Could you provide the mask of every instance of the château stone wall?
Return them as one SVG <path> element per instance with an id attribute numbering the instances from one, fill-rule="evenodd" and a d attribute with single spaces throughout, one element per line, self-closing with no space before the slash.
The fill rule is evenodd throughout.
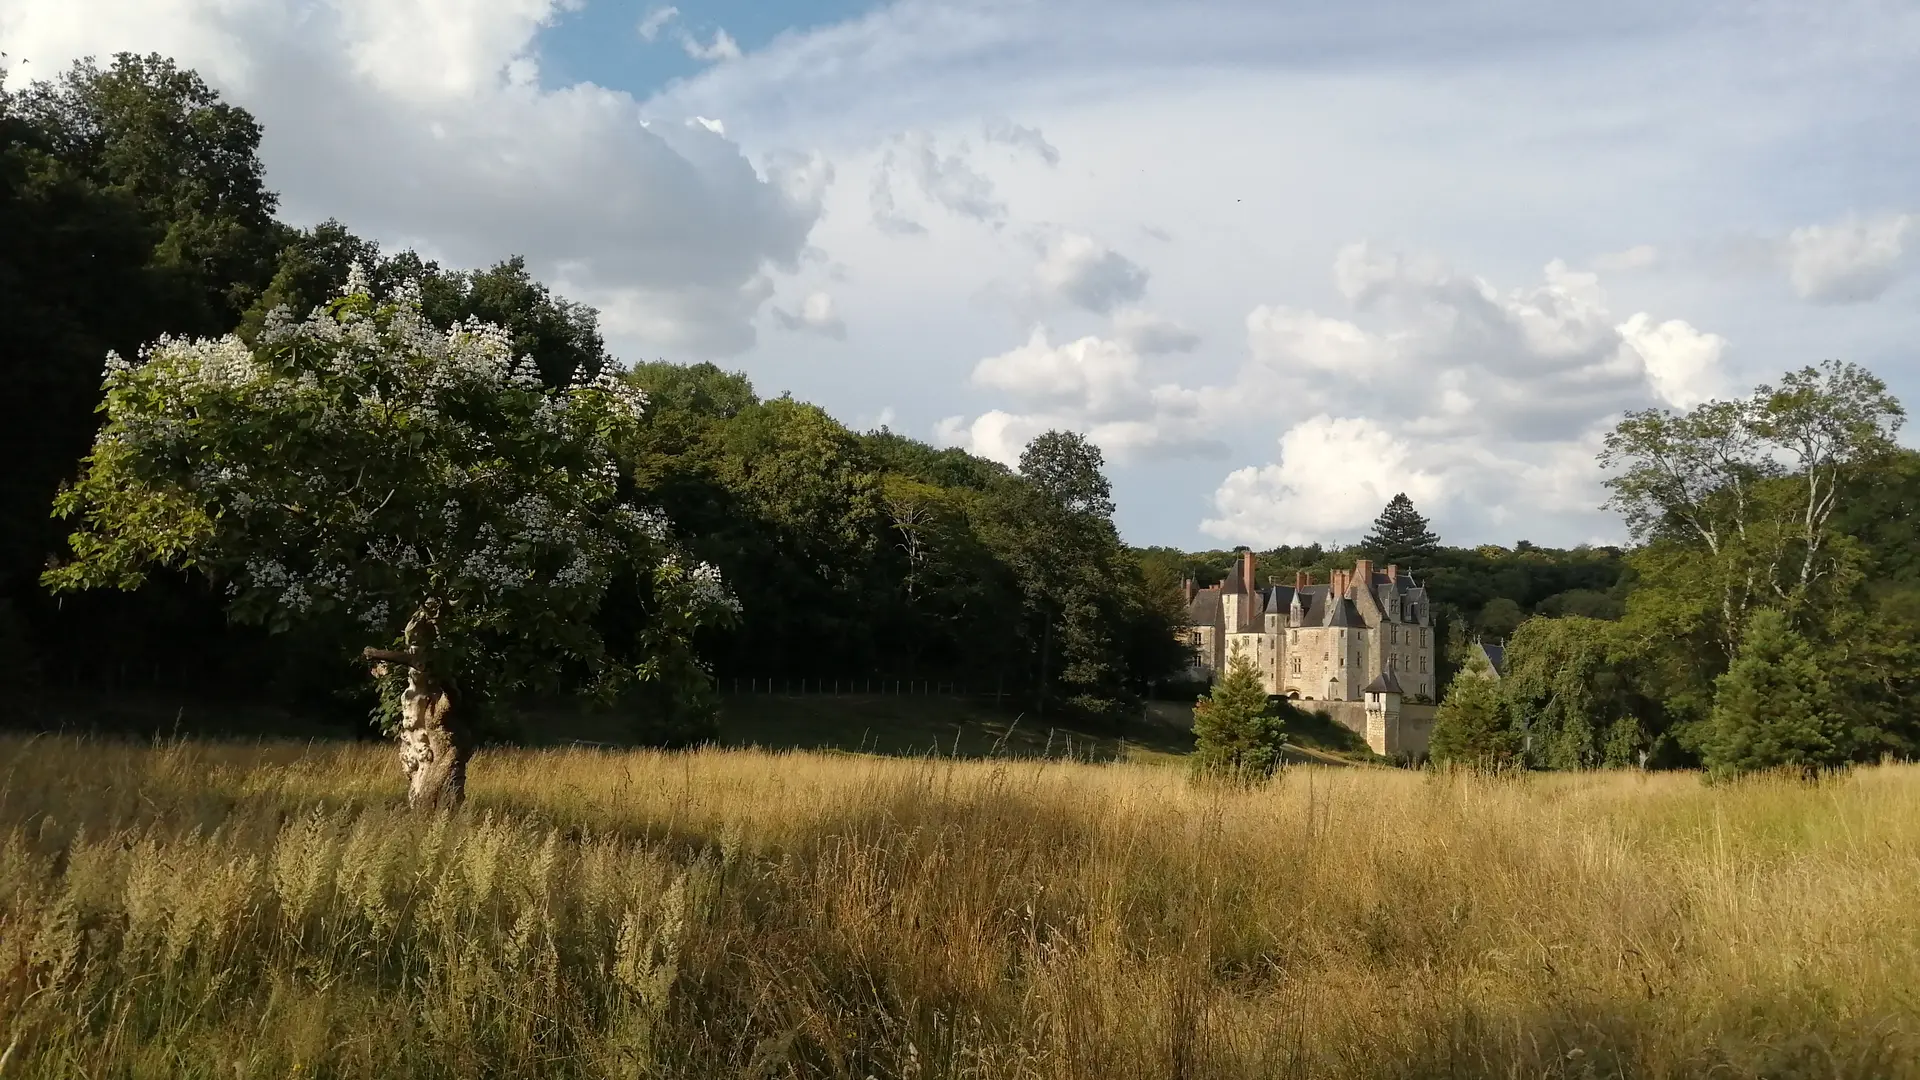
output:
<path id="1" fill-rule="evenodd" d="M 1366 703 L 1362 701 L 1303 701 L 1292 703 L 1307 712 L 1326 712 L 1337 722 L 1362 736 L 1374 752 L 1389 757 L 1419 759 L 1426 757 L 1436 706 L 1404 702 L 1398 705 L 1398 714 L 1383 732 L 1378 730 L 1370 731 Z"/>

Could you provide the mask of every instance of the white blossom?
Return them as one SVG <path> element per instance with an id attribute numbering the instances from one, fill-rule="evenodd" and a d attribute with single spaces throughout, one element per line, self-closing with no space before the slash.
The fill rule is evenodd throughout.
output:
<path id="1" fill-rule="evenodd" d="M 715 565 L 702 561 L 685 575 L 694 602 L 701 606 L 725 609 L 737 613 L 741 610 L 739 601 L 724 584 L 720 571 Z"/>
<path id="2" fill-rule="evenodd" d="M 384 599 L 374 601 L 359 613 L 359 621 L 370 629 L 379 630 L 387 625 L 390 615 L 390 606 L 388 601 Z"/>
<path id="3" fill-rule="evenodd" d="M 350 266 L 347 278 L 341 294 L 344 297 L 371 296 L 371 288 L 369 276 L 364 265 L 357 258 Z"/>
<path id="4" fill-rule="evenodd" d="M 312 598 L 304 583 L 296 581 L 288 584 L 280 597 L 280 604 L 293 613 L 304 614 L 309 610 L 312 604 Z"/>

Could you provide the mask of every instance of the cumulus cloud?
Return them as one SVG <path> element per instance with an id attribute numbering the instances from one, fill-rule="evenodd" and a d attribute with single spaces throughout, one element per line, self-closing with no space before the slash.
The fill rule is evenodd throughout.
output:
<path id="1" fill-rule="evenodd" d="M 1135 460 L 1148 455 L 1217 456 L 1223 449 L 1206 424 L 1207 409 L 1202 395 L 1169 382 L 1156 382 L 1141 355 L 1124 341 L 1091 336 L 1055 344 L 1043 328 L 1036 328 L 1024 345 L 980 361 L 973 371 L 973 384 L 1011 397 L 1020 411 L 993 409 L 969 422 L 963 417 L 946 418 L 936 433 L 941 440 L 1011 465 L 1030 438 L 1048 429 L 1061 428 L 1084 432 L 1118 461 Z"/>
<path id="2" fill-rule="evenodd" d="M 987 141 L 1030 152 L 1049 166 L 1056 166 L 1060 159 L 1059 152 L 1038 129 L 1017 124 L 1003 116 L 985 121 L 984 134 Z"/>
<path id="3" fill-rule="evenodd" d="M 836 312 L 832 298 L 829 293 L 817 291 L 806 296 L 797 312 L 790 312 L 778 306 L 772 309 L 776 321 L 787 330 L 811 332 L 837 340 L 844 340 L 846 336 L 846 326 L 843 320 Z"/>
<path id="4" fill-rule="evenodd" d="M 1149 355 L 1190 352 L 1197 347 L 1201 339 L 1199 334 L 1176 322 L 1137 308 L 1125 308 L 1113 315 L 1114 331 L 1117 339 L 1138 353 Z"/>
<path id="5" fill-rule="evenodd" d="M 1040 259 L 1034 270 L 1035 289 L 1039 297 L 1046 301 L 1073 305 L 1097 313 L 1107 313 L 1120 304 L 1138 300 L 1143 293 L 1148 279 L 1147 270 L 1085 234 L 1062 230 L 1040 241 Z"/>
<path id="6" fill-rule="evenodd" d="M 1656 323 L 1647 313 L 1635 313 L 1617 327 L 1625 345 L 1640 356 L 1654 390 L 1666 404 L 1682 409 L 1689 409 L 1726 390 L 1721 362 L 1727 346 L 1726 339 L 1716 334 L 1700 332 L 1682 320 L 1668 320 Z"/>
<path id="7" fill-rule="evenodd" d="M 943 421 L 942 438 L 1008 462 L 1032 436 L 1054 426 L 1082 431 L 1119 460 L 1218 453 L 1222 434 L 1277 433 L 1277 457 L 1232 471 L 1219 485 L 1203 531 L 1227 542 L 1261 544 L 1354 539 L 1391 495 L 1401 490 L 1477 530 L 1524 527 L 1530 513 L 1590 519 L 1603 499 L 1593 455 L 1605 428 L 1625 410 L 1652 406 L 1689 407 L 1720 391 L 1727 341 L 1679 319 L 1613 312 L 1597 276 L 1551 261 L 1536 284 L 1504 290 L 1428 255 L 1383 251 L 1358 243 L 1337 253 L 1332 274 L 1351 311 L 1335 316 L 1283 305 L 1260 305 L 1246 315 L 1247 356 L 1229 382 L 1194 386 L 1152 373 L 1146 357 L 1193 346 L 1193 336 L 1135 307 L 1118 311 L 1112 334 L 1056 343 L 1037 329 L 1026 344 L 977 363 L 972 383 L 1009 400 L 1006 406 Z"/>
<path id="8" fill-rule="evenodd" d="M 1201 525 L 1211 535 L 1227 538 L 1253 537 L 1263 544 L 1307 543 L 1346 533 L 1358 521 L 1370 521 L 1394 494 L 1405 491 L 1419 506 L 1439 503 L 1448 493 L 1446 484 L 1412 443 L 1370 418 L 1336 418 L 1321 413 L 1286 431 L 1279 440 L 1279 460 L 1273 464 L 1238 469 L 1228 475 L 1213 496 L 1217 515 Z"/>
<path id="9" fill-rule="evenodd" d="M 703 43 L 691 33 L 683 32 L 680 36 L 681 47 L 690 58 L 710 62 L 739 60 L 743 54 L 737 43 L 724 28 L 716 28 L 709 42 Z"/>
<path id="10" fill-rule="evenodd" d="M 1214 495 L 1218 514 L 1202 524 L 1209 534 L 1235 542 L 1268 543 L 1355 538 L 1394 491 L 1452 504 L 1456 515 L 1487 529 L 1531 513 L 1587 514 L 1602 501 L 1592 454 L 1605 427 L 1626 409 L 1654 406 L 1690 407 L 1721 390 L 1726 340 L 1677 319 L 1658 320 L 1643 312 L 1621 318 L 1610 309 L 1597 277 L 1551 261 L 1538 285 L 1504 291 L 1428 256 L 1378 251 L 1363 244 L 1343 248 L 1333 264 L 1336 285 L 1355 310 L 1351 320 L 1276 305 L 1257 307 L 1247 318 L 1249 363 L 1240 376 L 1244 394 L 1285 405 L 1276 414 L 1309 415 L 1280 436 L 1278 461 L 1236 470 Z"/>
<path id="11" fill-rule="evenodd" d="M 306 222 L 334 216 L 389 244 L 415 244 L 456 265 L 483 265 L 516 253 L 573 296 L 601 307 L 614 342 L 701 356 L 733 354 L 753 344 L 752 322 L 770 293 L 763 279 L 770 269 L 793 266 L 813 227 L 831 170 L 820 158 L 774 155 L 758 166 L 711 124 L 648 116 L 630 95 L 588 84 L 543 88 L 537 78 L 535 35 L 563 9 L 559 0 L 498 0 L 448 5 L 438 0 L 345 0 L 318 6 L 287 0 L 99 0 L 81 20 L 64 0 L 15 0 L 8 15 L 9 51 L 32 59 L 33 70 L 54 72 L 75 57 L 157 49 L 196 69 L 265 124 L 262 159 L 291 219 Z"/>
<path id="12" fill-rule="evenodd" d="M 1790 283 L 1801 298 L 1819 304 L 1859 303 L 1876 299 L 1892 285 L 1901 272 L 1905 235 L 1915 220 L 1912 214 L 1893 214 L 1868 219 L 1850 215 L 1835 223 L 1807 225 L 1790 231 L 1781 248 Z"/>

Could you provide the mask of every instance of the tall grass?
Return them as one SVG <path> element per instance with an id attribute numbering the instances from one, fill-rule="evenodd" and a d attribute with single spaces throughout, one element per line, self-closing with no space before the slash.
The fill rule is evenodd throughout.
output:
<path id="1" fill-rule="evenodd" d="M 1194 789 L 1174 770 L 1125 765 L 887 760 L 818 754 L 490 752 L 475 760 L 469 808 L 451 818 L 406 815 L 391 755 L 374 747 L 116 743 L 0 738 L 0 1077 L 774 1077 L 919 1078 L 1920 1076 L 1920 768 L 1879 767 L 1816 786 L 1769 780 L 1708 789 L 1691 776 L 1618 774 L 1489 780 L 1297 767 L 1263 791 Z"/>

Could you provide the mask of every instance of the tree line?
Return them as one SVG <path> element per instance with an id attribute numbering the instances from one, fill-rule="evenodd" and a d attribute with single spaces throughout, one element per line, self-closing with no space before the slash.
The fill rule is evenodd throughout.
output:
<path id="1" fill-rule="evenodd" d="M 1920 502 L 1920 456 L 1895 442 L 1905 411 L 1879 378 L 1856 365 L 1828 362 L 1792 372 L 1739 398 L 1711 401 L 1684 412 L 1652 410 L 1629 414 L 1608 436 L 1602 458 L 1612 498 L 1636 543 L 1623 557 L 1615 610 L 1547 612 L 1521 622 L 1506 644 L 1504 670 L 1456 678 L 1439 712 L 1433 755 L 1486 767 L 1703 766 L 1716 777 L 1779 768 L 1811 772 L 1890 756 L 1910 758 L 1920 746 L 1920 566 L 1913 521 Z"/>
<path id="2" fill-rule="evenodd" d="M 0 425 L 17 436 L 0 488 L 0 686 L 15 694 L 113 683 L 126 670 L 192 695 L 251 697 L 353 717 L 375 706 L 364 651 L 424 658 L 423 609 L 368 545 L 399 537 L 492 553 L 494 574 L 548 574 L 544 560 L 598 545 L 622 506 L 666 524 L 666 546 L 621 576 L 614 558 L 584 560 L 578 576 L 614 575 L 580 612 L 593 641 L 493 601 L 438 599 L 473 616 L 438 615 L 439 653 L 462 634 L 469 697 L 578 691 L 616 641 L 640 642 L 620 698 L 661 742 L 688 742 L 710 733 L 714 677 L 899 677 L 990 684 L 1020 707 L 1095 723 L 1129 714 L 1148 683 L 1182 667 L 1177 590 L 1158 586 L 1116 534 L 1100 450 L 1073 433 L 1048 432 L 1027 448 L 1017 469 L 886 431 L 854 431 L 807 402 L 761 396 L 744 376 L 708 364 L 618 363 L 607 350 L 594 310 L 552 293 L 517 257 L 478 271 L 445 268 L 410 251 L 388 252 L 336 220 L 301 229 L 282 222 L 258 156 L 261 125 L 194 75 L 160 56 L 120 55 L 105 67 L 86 61 L 54 80 L 0 89 L 0 298 L 11 315 L 0 332 L 0 365 L 15 392 L 0 400 Z M 663 566 L 714 568 L 738 617 L 685 619 L 674 645 L 646 637 L 666 616 L 658 603 Z M 517 546 L 503 538 L 524 527 L 507 506 L 435 524 L 426 512 L 433 468 L 447 491 L 512 492 L 571 518 Z M 591 438 L 564 426 L 570 393 L 613 381 L 645 401 L 628 420 L 590 420 Z M 266 587 L 269 538 L 336 545 L 305 581 Z M 567 642 L 556 670 L 576 685 L 550 686 L 532 677 L 542 666 L 503 647 L 504 635 L 530 630 Z M 298 472 L 303 532 L 246 516 Z M 607 456 L 607 487 L 540 487 L 559 461 Z M 525 394 L 512 409 L 461 413 L 446 402 L 470 381 Z M 420 573 L 443 593 L 480 572 L 437 549 Z M 202 432 L 221 409 L 231 418 L 219 439 L 160 440 L 172 409 Z M 284 476 L 221 465 L 250 452 L 280 461 Z M 486 459 L 454 447 L 455 429 L 499 444 Z M 336 421 L 372 401 L 388 410 L 350 432 Z M 227 359 L 180 344 L 226 340 Z M 401 496 L 366 502 L 373 476 Z M 456 345 L 422 344 L 429 328 Z"/>
<path id="3" fill-rule="evenodd" d="M 1678 413 L 1657 408 L 1628 414 L 1610 431 L 1598 463 L 1633 544 L 1629 547 L 1445 546 L 1404 494 L 1394 496 L 1358 545 L 1283 547 L 1261 553 L 1263 566 L 1328 572 L 1363 556 L 1408 569 L 1430 590 L 1441 642 L 1440 703 L 1430 749 L 1434 760 L 1482 768 L 1702 767 L 1714 778 L 1780 768 L 1807 773 L 1920 752 L 1920 455 L 1895 442 L 1905 411 L 1880 378 L 1856 365 L 1831 361 L 1788 373 L 1777 383 Z M 1284 702 L 1258 703 L 1256 674 L 1228 671 L 1196 715 L 1201 766 L 1233 774 L 1271 769 L 1289 711 Z M 1189 553 L 1156 547 L 1143 553 L 1150 576 L 1213 582 L 1226 575 L 1241 550 Z"/>

